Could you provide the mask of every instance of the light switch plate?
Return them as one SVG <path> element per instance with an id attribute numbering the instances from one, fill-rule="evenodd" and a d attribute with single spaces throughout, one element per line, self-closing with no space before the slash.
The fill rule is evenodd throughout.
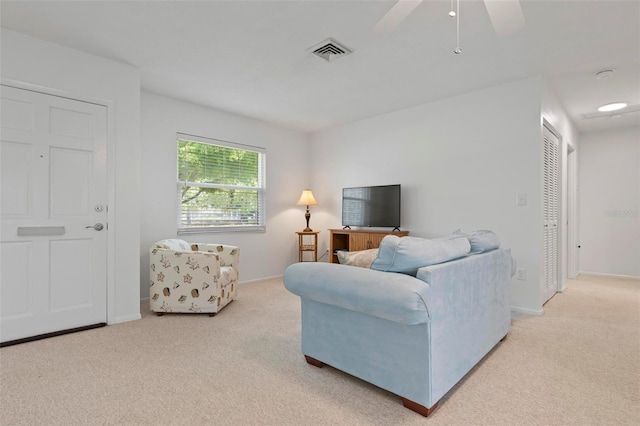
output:
<path id="1" fill-rule="evenodd" d="M 527 203 L 527 193 L 517 193 L 516 201 L 516 205 L 519 206 L 525 206 Z"/>
<path id="2" fill-rule="evenodd" d="M 520 280 L 526 280 L 526 269 L 518 269 L 517 272 L 517 279 Z"/>

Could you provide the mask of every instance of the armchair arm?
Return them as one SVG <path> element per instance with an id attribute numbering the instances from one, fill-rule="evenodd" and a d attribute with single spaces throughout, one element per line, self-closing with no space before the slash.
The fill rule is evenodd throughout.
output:
<path id="1" fill-rule="evenodd" d="M 175 250 L 162 248 L 155 246 L 150 251 L 150 261 L 152 272 L 156 273 L 155 280 L 171 282 L 175 281 L 180 283 L 184 282 L 184 276 L 190 271 L 194 271 L 200 269 L 208 275 L 215 277 L 220 276 L 220 259 L 218 255 L 214 253 L 202 252 L 196 252 L 188 250 Z M 152 281 L 155 279 L 152 275 Z"/>
<path id="2" fill-rule="evenodd" d="M 150 306 L 153 311 L 160 312 L 206 312 L 213 313 L 217 312 L 235 297 L 233 282 L 228 282 L 232 272 L 221 269 L 220 258 L 218 254 L 213 252 L 193 251 L 188 247 L 178 246 L 168 247 L 164 243 L 150 248 Z"/>
<path id="3" fill-rule="evenodd" d="M 237 271 L 239 271 L 239 247 L 221 244 L 193 244 L 191 247 L 199 252 L 214 253 L 220 257 L 220 266 L 222 267 L 226 266 L 231 267 Z"/>

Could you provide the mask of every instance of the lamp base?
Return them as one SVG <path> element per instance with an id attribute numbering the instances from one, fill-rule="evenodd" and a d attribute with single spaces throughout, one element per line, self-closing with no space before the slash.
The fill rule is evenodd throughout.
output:
<path id="1" fill-rule="evenodd" d="M 309 211 L 309 206 L 307 205 L 306 213 L 305 214 L 306 224 L 306 228 L 302 230 L 304 231 L 302 232 L 310 232 L 314 231 L 309 227 L 309 222 L 311 215 Z"/>

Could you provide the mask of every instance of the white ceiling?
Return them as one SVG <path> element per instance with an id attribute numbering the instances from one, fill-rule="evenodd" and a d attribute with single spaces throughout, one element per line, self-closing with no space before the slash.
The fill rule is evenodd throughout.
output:
<path id="1" fill-rule="evenodd" d="M 520 0 L 527 24 L 524 30 L 508 37 L 496 37 L 482 0 L 461 1 L 460 12 L 461 55 L 455 55 L 455 21 L 447 16 L 450 0 L 426 0 L 390 34 L 378 37 L 370 29 L 393 5 L 396 1 L 293 1 L 1 1 L 1 26 L 135 66 L 142 71 L 142 89 L 309 132 L 507 82 L 538 75 L 545 75 L 581 133 L 616 126 L 640 125 L 640 112 L 624 114 L 619 118 L 582 119 L 582 114 L 595 112 L 596 106 L 617 100 L 640 106 L 640 0 L 554 1 Z M 355 53 L 327 63 L 308 50 L 331 36 Z M 596 80 L 593 73 L 606 68 L 617 70 L 611 80 Z"/>

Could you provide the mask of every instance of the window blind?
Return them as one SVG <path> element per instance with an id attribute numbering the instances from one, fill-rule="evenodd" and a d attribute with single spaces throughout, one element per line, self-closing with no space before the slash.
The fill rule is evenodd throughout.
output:
<path id="1" fill-rule="evenodd" d="M 216 231 L 265 230 L 265 149 L 229 142 L 183 134 L 178 134 L 177 140 L 178 162 L 177 192 L 178 208 L 178 233 Z"/>

